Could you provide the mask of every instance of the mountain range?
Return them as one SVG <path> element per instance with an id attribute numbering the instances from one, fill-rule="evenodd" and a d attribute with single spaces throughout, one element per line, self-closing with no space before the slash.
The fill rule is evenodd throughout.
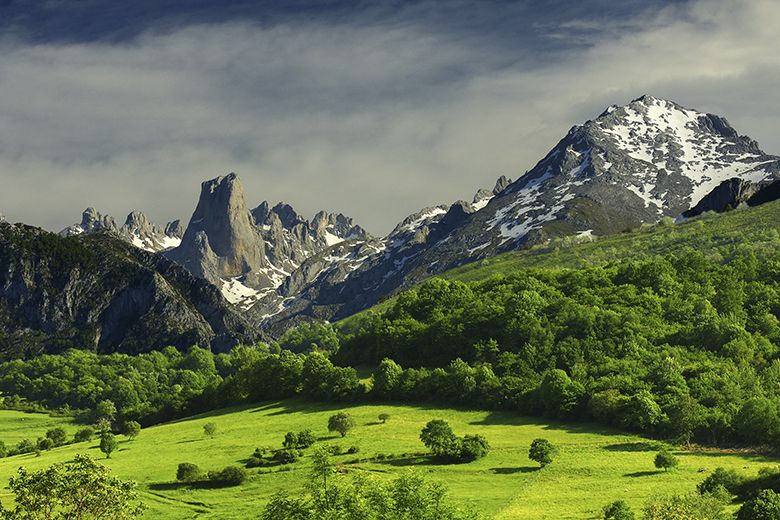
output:
<path id="1" fill-rule="evenodd" d="M 285 203 L 262 203 L 250 210 L 239 176 L 233 173 L 202 183 L 199 201 L 185 228 L 178 220 L 161 227 L 152 223 L 140 212 L 131 212 L 123 225 L 89 207 L 79 223 L 67 227 L 60 233 L 64 240 L 84 241 L 93 235 L 117 237 L 143 251 L 151 264 L 179 264 L 192 275 L 216 286 L 233 314 L 276 335 L 293 323 L 312 318 L 331 321 L 350 315 L 424 279 L 463 264 L 561 236 L 573 236 L 581 240 L 631 229 L 669 217 L 683 219 L 711 210 L 718 211 L 744 203 L 750 205 L 777 198 L 780 157 L 765 154 L 754 140 L 740 134 L 722 117 L 691 110 L 666 100 L 644 95 L 623 106 L 611 106 L 594 119 L 573 127 L 537 164 L 514 181 L 502 176 L 492 189 L 480 189 L 471 200 L 424 208 L 404 219 L 385 237 L 374 237 L 347 216 L 320 211 L 309 221 Z M 15 329 L 6 323 L 5 333 Z"/>

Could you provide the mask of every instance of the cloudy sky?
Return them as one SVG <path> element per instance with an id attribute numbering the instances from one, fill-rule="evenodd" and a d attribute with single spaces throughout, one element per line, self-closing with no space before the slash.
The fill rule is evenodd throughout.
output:
<path id="1" fill-rule="evenodd" d="M 252 207 L 264 200 L 289 202 L 307 217 L 320 209 L 343 212 L 377 235 L 388 232 L 402 217 L 424 206 L 471 198 L 477 188 L 490 186 L 501 173 L 515 179 L 542 157 L 571 126 L 595 116 L 612 103 L 621 104 L 646 93 L 727 117 L 737 130 L 758 140 L 766 152 L 780 154 L 780 33 L 778 0 L 662 0 L 501 1 L 497 0 L 357 1 L 142 0 L 108 3 L 101 0 L 0 0 L 0 211 L 10 219 L 57 230 L 78 220 L 84 207 L 93 206 L 122 220 L 131 209 L 140 209 L 159 222 L 191 216 L 202 181 L 234 170 L 242 177 Z"/>

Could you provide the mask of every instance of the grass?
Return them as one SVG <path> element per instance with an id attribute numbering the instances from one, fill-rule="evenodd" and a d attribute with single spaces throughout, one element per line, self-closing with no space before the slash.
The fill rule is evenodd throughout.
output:
<path id="1" fill-rule="evenodd" d="M 621 498 L 637 509 L 652 495 L 691 492 L 709 471 L 721 466 L 754 475 L 760 467 L 777 464 L 777 460 L 763 456 L 712 451 L 676 451 L 681 460 L 679 469 L 667 472 L 656 471 L 653 464 L 656 442 L 591 425 L 543 422 L 514 414 L 420 406 L 383 405 L 335 406 L 292 400 L 223 410 L 145 429 L 135 441 L 122 440 L 118 451 L 107 461 L 98 450 L 96 441 L 59 447 L 37 457 L 31 454 L 0 459 L 0 482 L 6 482 L 20 465 L 33 469 L 72 459 L 76 453 L 88 453 L 110 466 L 118 476 L 139 482 L 149 519 L 180 519 L 189 518 L 228 519 L 256 518 L 271 495 L 280 489 L 294 494 L 303 488 L 309 472 L 308 455 L 282 472 L 277 468 L 252 469 L 247 483 L 235 488 L 196 489 L 174 482 L 177 464 L 190 461 L 205 470 L 243 463 L 258 446 L 279 447 L 286 432 L 311 428 L 322 444 L 360 447 L 360 454 L 333 457 L 350 472 L 369 472 L 385 479 L 413 469 L 447 485 L 452 499 L 461 506 L 476 508 L 492 519 L 594 519 L 605 504 Z M 435 417 L 448 420 L 457 434 L 478 433 L 487 436 L 492 448 L 488 457 L 467 465 L 439 465 L 418 454 L 425 451 L 418 438 L 424 424 Z M 529 444 L 536 437 L 546 437 L 561 450 L 552 465 L 541 469 L 526 457 Z M 338 410 L 347 410 L 356 419 L 357 427 L 344 439 L 327 432 L 327 418 Z M 0 416 L 0 433 L 26 436 L 15 411 Z M 29 438 L 43 434 L 45 418 L 38 418 L 39 422 L 30 421 Z M 219 429 L 213 439 L 203 435 L 203 424 L 214 421 Z M 381 453 L 395 456 L 389 460 L 349 463 L 356 458 L 372 458 Z M 381 425 L 377 416 L 384 412 L 390 414 L 389 422 Z M 11 499 L 5 488 L 0 496 L 7 505 Z"/>
<path id="2" fill-rule="evenodd" d="M 56 417 L 52 417 L 47 414 L 39 413 L 31 413 L 8 410 L 0 410 L 0 441 L 4 442 L 9 449 L 24 439 L 28 439 L 34 442 L 40 437 L 44 437 L 47 430 L 60 426 L 66 428 L 65 429 L 71 437 L 77 429 L 70 418 Z"/>

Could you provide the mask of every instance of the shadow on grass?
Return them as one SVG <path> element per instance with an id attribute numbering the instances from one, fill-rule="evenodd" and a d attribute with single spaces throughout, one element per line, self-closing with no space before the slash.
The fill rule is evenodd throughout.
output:
<path id="1" fill-rule="evenodd" d="M 162 482 L 149 484 L 148 487 L 150 490 L 161 491 L 173 491 L 183 489 L 217 489 L 231 487 L 236 487 L 232 485 L 219 482 L 214 482 L 206 480 L 207 481 L 201 481 L 189 483 L 183 482 Z"/>
<path id="2" fill-rule="evenodd" d="M 459 465 L 459 463 L 447 460 L 438 459 L 428 455 L 414 455 L 414 456 L 394 458 L 390 458 L 379 460 L 371 460 L 373 463 L 398 467 L 421 466 L 438 466 Z"/>
<path id="3" fill-rule="evenodd" d="M 503 475 L 507 475 L 521 473 L 532 473 L 540 470 L 542 467 L 498 467 L 494 468 L 490 468 L 490 471 L 496 474 Z"/>
<path id="4" fill-rule="evenodd" d="M 374 426 L 386 424 L 380 421 L 371 421 L 364 424 L 366 426 Z"/>
<path id="5" fill-rule="evenodd" d="M 641 452 L 658 451 L 663 447 L 662 443 L 650 441 L 643 442 L 622 443 L 613 444 L 605 446 L 602 448 L 608 451 L 623 452 Z"/>
<path id="6" fill-rule="evenodd" d="M 665 473 L 665 472 L 658 470 L 654 470 L 656 471 L 642 471 L 624 474 L 623 476 L 626 477 L 641 477 L 657 475 Z"/>

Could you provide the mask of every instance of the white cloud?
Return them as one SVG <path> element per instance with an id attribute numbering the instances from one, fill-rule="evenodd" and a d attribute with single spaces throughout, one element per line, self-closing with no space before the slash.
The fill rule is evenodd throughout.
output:
<path id="1" fill-rule="evenodd" d="M 0 208 L 9 218 L 58 229 L 78 218 L 79 211 L 90 204 L 121 219 L 132 209 L 144 209 L 154 220 L 188 219 L 196 201 L 200 181 L 234 170 L 242 176 L 251 202 L 286 200 L 309 216 L 319 208 L 347 213 L 376 233 L 385 232 L 408 213 L 421 207 L 468 197 L 503 173 L 514 178 L 530 167 L 574 124 L 597 114 L 603 107 L 649 93 L 726 116 L 738 130 L 759 140 L 766 151 L 780 153 L 780 139 L 775 130 L 780 113 L 776 86 L 780 77 L 780 39 L 773 22 L 780 17 L 780 6 L 771 0 L 713 0 L 647 13 L 603 31 L 590 19 L 551 29 L 558 39 L 573 27 L 588 27 L 587 42 L 553 58 L 529 59 L 529 49 L 499 50 L 501 45 L 464 40 L 417 24 L 371 25 L 281 25 L 267 29 L 245 23 L 191 27 L 167 34 L 151 33 L 126 43 L 30 44 L 9 39 L 0 44 Z"/>

